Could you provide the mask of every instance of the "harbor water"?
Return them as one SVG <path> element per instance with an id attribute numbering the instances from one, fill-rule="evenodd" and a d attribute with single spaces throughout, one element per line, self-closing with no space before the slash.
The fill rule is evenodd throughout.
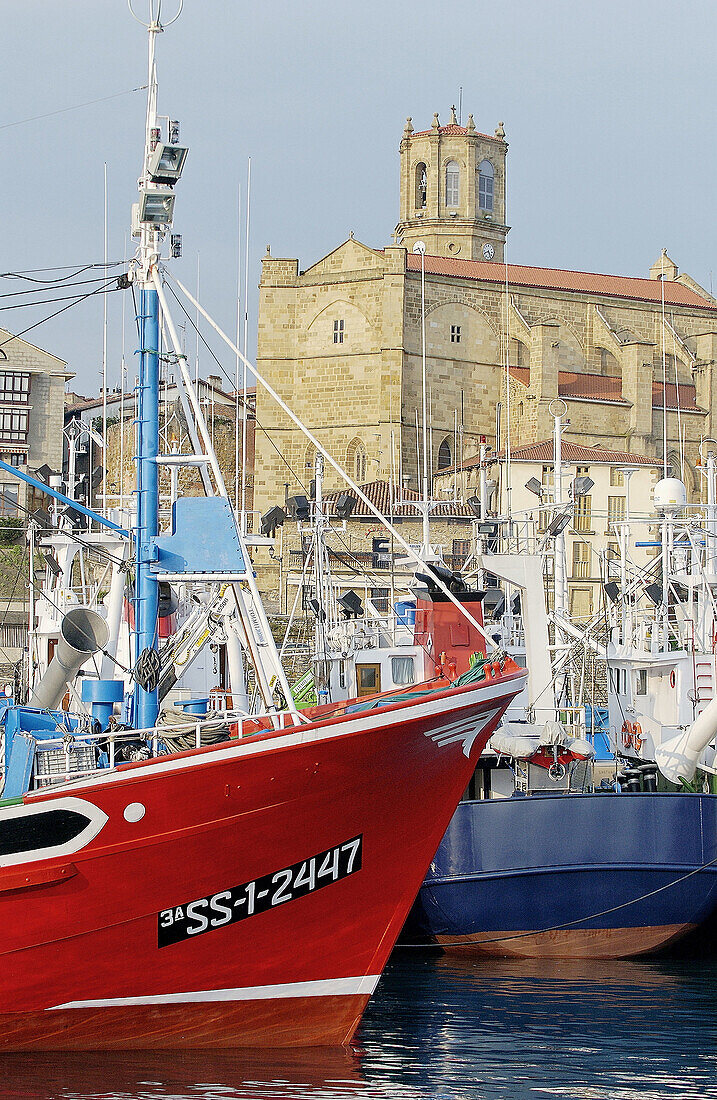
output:
<path id="1" fill-rule="evenodd" d="M 470 1100 L 482 1098 L 563 1098 L 567 1100 L 717 1099 L 717 953 L 705 937 L 690 953 L 633 961 L 508 960 L 456 961 L 432 952 L 405 949 L 395 953 L 367 1010 L 353 1050 L 299 1050 L 260 1052 L 41 1054 L 5 1056 L 0 1061 L 0 1096 L 31 1100 L 344 1100 Z"/>

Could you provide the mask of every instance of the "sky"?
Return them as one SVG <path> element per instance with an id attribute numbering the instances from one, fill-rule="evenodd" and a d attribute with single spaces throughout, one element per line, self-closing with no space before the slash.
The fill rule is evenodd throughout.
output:
<path id="1" fill-rule="evenodd" d="M 463 123 L 472 111 L 478 130 L 489 133 L 503 120 L 508 144 L 508 262 L 643 276 L 665 246 L 677 265 L 709 290 L 717 273 L 714 187 L 717 171 L 714 44 L 717 38 L 717 6 L 712 2 L 649 0 L 441 0 L 308 0 L 302 3 L 279 0 L 186 0 L 180 18 L 158 38 L 159 111 L 181 121 L 181 141 L 191 149 L 177 192 L 174 230 L 183 237 L 183 257 L 170 266 L 226 331 L 235 332 L 237 311 L 240 190 L 245 201 L 247 164 L 251 157 L 251 207 L 249 253 L 249 351 L 254 352 L 260 259 L 269 243 L 274 256 L 298 257 L 304 269 L 353 234 L 373 248 L 389 244 L 398 215 L 398 147 L 407 115 L 417 130 L 429 128 L 435 110 L 444 125 L 462 95 Z M 133 251 L 128 225 L 142 158 L 145 92 L 133 90 L 146 83 L 146 34 L 122 0 L 0 0 L 3 53 L 3 94 L 0 114 L 2 243 L 1 274 L 35 271 L 33 278 L 47 278 L 103 260 L 106 164 L 109 260 L 120 261 Z M 78 392 L 98 393 L 103 355 L 103 300 L 97 295 L 40 324 L 36 322 L 68 303 L 32 304 L 63 293 L 3 277 L 0 294 L 30 289 L 22 298 L 0 298 L 0 325 L 15 333 L 34 325 L 25 338 L 68 362 Z M 131 296 L 117 292 L 107 296 L 107 371 L 109 386 L 119 385 L 123 344 L 131 377 L 135 344 Z M 198 360 L 202 375 L 219 372 L 203 347 Z M 179 0 L 162 0 L 162 20 L 166 25 L 178 9 Z M 187 323 L 186 350 L 194 357 L 197 338 Z M 233 356 L 221 352 L 223 368 L 234 377 Z M 147 0 L 133 0 L 135 12 L 146 19 Z"/>

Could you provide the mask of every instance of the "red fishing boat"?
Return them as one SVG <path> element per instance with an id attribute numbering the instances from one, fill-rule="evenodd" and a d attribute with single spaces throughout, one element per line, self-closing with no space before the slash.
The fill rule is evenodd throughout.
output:
<path id="1" fill-rule="evenodd" d="M 174 188 L 186 156 L 172 128 L 163 144 L 156 104 L 155 37 L 161 29 L 158 4 L 150 5 L 148 103 L 144 162 L 135 217 L 141 242 L 125 282 L 138 285 L 139 368 L 136 526 L 132 534 L 134 665 L 127 680 L 104 678 L 92 664 L 95 653 L 116 666 L 111 632 L 100 613 L 78 606 L 64 617 L 53 656 L 25 706 L 8 706 L 4 713 L 4 786 L 0 817 L 0 1050 L 92 1050 L 348 1043 L 482 748 L 526 675 L 508 657 L 491 663 L 479 679 L 451 683 L 441 676 L 401 692 L 300 713 L 295 706 L 259 596 L 242 523 L 237 521 L 164 296 L 160 271 L 162 242 L 171 227 Z M 158 691 L 174 665 L 157 643 L 159 585 L 198 586 L 206 599 L 219 592 L 223 619 L 235 643 L 233 696 L 247 705 L 201 717 L 208 700 L 188 701 L 197 716 L 175 729 Z M 185 462 L 200 468 L 206 496 L 173 499 L 171 530 L 159 528 L 159 305 L 174 351 L 167 357 L 184 392 L 193 451 Z M 127 542 L 131 536 L 121 525 L 0 461 L 0 465 Z M 80 672 L 83 686 L 73 714 L 58 708 L 67 688 Z M 258 707 L 248 705 L 243 660 L 251 667 Z M 443 585 L 443 594 L 461 615 L 458 602 Z"/>

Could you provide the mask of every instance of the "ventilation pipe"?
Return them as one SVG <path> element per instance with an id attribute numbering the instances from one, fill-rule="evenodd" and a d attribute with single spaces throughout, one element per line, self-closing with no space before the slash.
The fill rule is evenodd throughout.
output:
<path id="1" fill-rule="evenodd" d="M 59 640 L 52 660 L 28 701 L 27 706 L 44 709 L 55 709 L 60 703 L 67 685 L 75 676 L 88 659 L 107 645 L 109 634 L 106 622 L 98 613 L 82 606 L 67 612 L 62 621 Z"/>
<path id="2" fill-rule="evenodd" d="M 717 697 L 710 702 L 687 730 L 665 741 L 655 749 L 655 760 L 663 776 L 672 783 L 679 785 L 681 778 L 688 782 L 694 777 L 698 760 L 703 750 L 712 740 L 717 732 Z"/>

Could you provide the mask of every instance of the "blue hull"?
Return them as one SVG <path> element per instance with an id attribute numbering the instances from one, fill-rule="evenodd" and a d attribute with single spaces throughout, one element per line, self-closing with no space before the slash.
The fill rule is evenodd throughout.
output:
<path id="1" fill-rule="evenodd" d="M 499 955 L 615 958 L 651 951 L 697 926 L 717 909 L 717 795 L 678 793 L 536 795 L 460 803 L 424 881 L 406 927 L 406 936 L 427 936 L 449 949 Z"/>

